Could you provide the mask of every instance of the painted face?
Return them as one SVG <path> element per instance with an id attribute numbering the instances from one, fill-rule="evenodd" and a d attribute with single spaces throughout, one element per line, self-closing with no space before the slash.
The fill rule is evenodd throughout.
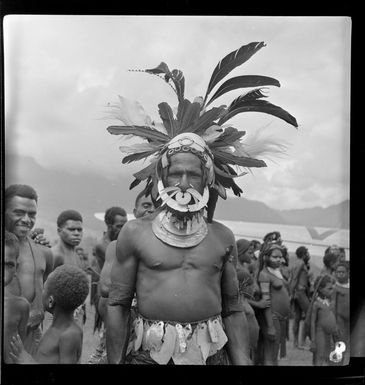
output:
<path id="1" fill-rule="evenodd" d="M 83 225 L 81 221 L 69 220 L 67 220 L 64 225 L 60 228 L 58 228 L 58 233 L 63 242 L 71 246 L 75 246 L 79 245 L 82 239 L 83 231 Z"/>
<path id="2" fill-rule="evenodd" d="M 17 254 L 15 250 L 5 245 L 4 252 L 4 286 L 7 286 L 12 280 L 16 273 L 17 261 Z"/>
<path id="3" fill-rule="evenodd" d="M 150 196 L 147 197 L 143 196 L 138 200 L 136 207 L 134 209 L 134 214 L 135 218 L 139 218 L 153 213 L 155 210 L 155 208 Z"/>
<path id="4" fill-rule="evenodd" d="M 325 286 L 320 289 L 319 290 L 320 294 L 325 298 L 331 298 L 333 293 L 333 284 L 330 282 L 328 282 Z"/>
<path id="5" fill-rule="evenodd" d="M 110 236 L 111 240 L 116 240 L 118 237 L 120 231 L 124 225 L 127 221 L 127 216 L 115 215 L 113 224 L 111 225 L 110 226 Z"/>
<path id="6" fill-rule="evenodd" d="M 5 210 L 5 226 L 6 230 L 13 233 L 20 239 L 27 237 L 30 231 L 35 225 L 37 210 L 37 204 L 35 200 L 18 196 L 14 196 L 9 202 Z"/>
<path id="7" fill-rule="evenodd" d="M 274 249 L 271 253 L 271 254 L 267 260 L 267 265 L 272 268 L 278 268 L 281 266 L 283 257 L 282 252 L 278 249 Z"/>
<path id="8" fill-rule="evenodd" d="M 339 283 L 343 284 L 348 282 L 349 275 L 347 270 L 345 266 L 338 266 L 335 273 L 337 280 Z"/>
<path id="9" fill-rule="evenodd" d="M 185 192 L 188 188 L 192 188 L 202 194 L 204 190 L 203 175 L 202 167 L 200 158 L 192 153 L 187 152 L 185 153 L 178 153 L 170 157 L 170 164 L 167 175 L 167 186 L 172 187 L 177 185 L 180 187 L 181 191 Z"/>

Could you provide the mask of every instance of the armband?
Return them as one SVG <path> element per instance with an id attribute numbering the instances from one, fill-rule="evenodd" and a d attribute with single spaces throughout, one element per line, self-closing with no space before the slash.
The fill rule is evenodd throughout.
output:
<path id="1" fill-rule="evenodd" d="M 236 312 L 243 312 L 244 310 L 242 302 L 239 293 L 236 294 L 238 295 L 228 295 L 222 294 L 222 317 L 226 317 Z"/>
<path id="2" fill-rule="evenodd" d="M 134 286 L 115 283 L 110 284 L 109 296 L 108 305 L 113 306 L 122 306 L 130 309 L 135 290 Z"/>

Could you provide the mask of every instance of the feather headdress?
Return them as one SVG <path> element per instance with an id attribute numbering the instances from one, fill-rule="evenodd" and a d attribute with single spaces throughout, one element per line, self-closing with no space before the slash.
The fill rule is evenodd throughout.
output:
<path id="1" fill-rule="evenodd" d="M 247 61 L 264 46 L 264 42 L 252 42 L 226 55 L 216 66 L 211 76 L 205 96 L 197 99 L 192 102 L 184 98 L 185 79 L 182 71 L 176 69 L 170 70 L 167 64 L 162 62 L 155 68 L 141 71 L 160 77 L 169 84 L 177 95 L 178 105 L 176 114 L 167 102 L 163 102 L 158 105 L 160 115 L 163 125 L 163 130 L 155 124 L 146 116 L 142 107 L 137 102 L 133 108 L 140 116 L 133 124 L 129 116 L 121 107 L 116 115 L 125 125 L 121 126 L 111 126 L 107 128 L 108 132 L 114 135 L 123 135 L 139 137 L 148 142 L 128 148 L 121 147 L 122 152 L 128 152 L 121 162 L 128 163 L 146 158 L 155 155 L 148 166 L 134 174 L 135 179 L 130 186 L 130 190 L 146 179 L 145 195 L 151 195 L 154 200 L 158 200 L 158 192 L 157 187 L 159 176 L 158 170 L 161 166 L 161 159 L 168 148 L 168 144 L 178 135 L 185 133 L 192 133 L 201 137 L 205 142 L 213 162 L 214 176 L 209 189 L 208 214 L 208 221 L 211 223 L 218 196 L 226 200 L 226 189 L 232 189 L 233 193 L 238 196 L 243 192 L 233 179 L 246 173 L 239 168 L 266 167 L 264 160 L 251 157 L 241 141 L 246 131 L 240 131 L 227 123 L 231 118 L 240 113 L 252 111 L 266 113 L 283 120 L 293 126 L 298 127 L 296 119 L 281 107 L 272 104 L 265 99 L 265 87 L 272 86 L 280 87 L 280 82 L 267 76 L 247 75 L 230 78 L 220 85 L 212 97 L 208 98 L 216 86 L 234 69 Z M 223 106 L 207 108 L 212 102 L 228 92 L 242 88 L 254 88 L 233 100 L 229 107 Z M 121 104 L 125 107 L 127 102 L 121 98 Z"/>

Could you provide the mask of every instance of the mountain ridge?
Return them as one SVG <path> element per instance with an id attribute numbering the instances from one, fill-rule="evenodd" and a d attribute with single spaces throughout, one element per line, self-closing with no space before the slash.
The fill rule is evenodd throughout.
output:
<path id="1" fill-rule="evenodd" d="M 135 197 L 141 189 L 129 190 L 130 176 L 122 176 L 115 181 L 111 182 L 101 175 L 83 174 L 82 178 L 60 170 L 51 171 L 38 164 L 33 158 L 5 153 L 5 186 L 15 183 L 29 184 L 34 187 L 39 195 L 39 211 L 38 216 L 45 220 L 56 222 L 57 215 L 63 210 L 72 208 L 81 212 L 89 228 L 101 231 L 105 225 L 94 217 L 94 212 L 102 212 L 112 206 L 123 206 L 128 213 L 133 211 Z M 214 218 L 248 222 L 271 223 L 304 226 L 308 227 L 349 228 L 349 199 L 326 208 L 318 207 L 303 209 L 280 210 L 274 209 L 262 202 L 242 198 L 228 198 L 224 201 L 218 200 Z"/>

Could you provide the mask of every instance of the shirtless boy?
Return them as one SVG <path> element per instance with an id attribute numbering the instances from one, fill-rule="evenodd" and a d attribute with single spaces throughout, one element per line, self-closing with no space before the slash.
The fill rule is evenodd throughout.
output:
<path id="1" fill-rule="evenodd" d="M 44 317 L 44 313 L 42 303 L 42 293 L 44 283 L 48 275 L 52 270 L 52 253 L 48 247 L 36 244 L 29 236 L 31 230 L 35 224 L 37 211 L 38 197 L 36 191 L 31 187 L 27 185 L 14 184 L 6 188 L 4 197 L 5 205 L 5 229 L 10 232 L 16 235 L 19 241 L 19 255 L 17 268 L 15 277 L 9 284 L 9 292 L 16 296 L 21 296 L 27 299 L 30 304 L 30 314 L 28 322 L 25 343 L 26 350 L 30 353 L 34 352 L 36 349 L 42 334 L 40 325 Z"/>
<path id="2" fill-rule="evenodd" d="M 82 350 L 83 333 L 81 327 L 74 321 L 74 310 L 84 302 L 88 294 L 89 289 L 87 276 L 80 268 L 70 265 L 64 265 L 55 269 L 49 276 L 46 282 L 43 297 L 43 301 L 44 309 L 53 315 L 53 320 L 51 325 L 44 334 L 37 350 L 33 356 L 29 355 L 24 349 L 19 337 L 14 337 L 12 343 L 12 358 L 15 363 L 52 364 L 75 364 L 80 362 Z"/>
<path id="3" fill-rule="evenodd" d="M 11 338 L 18 333 L 24 343 L 26 332 L 27 324 L 29 316 L 30 306 L 29 302 L 24 297 L 16 296 L 9 292 L 9 284 L 15 276 L 17 261 L 19 254 L 19 242 L 17 238 L 14 234 L 5 231 L 4 244 L 4 257 L 3 261 L 4 267 L 4 317 L 4 361 L 7 363 L 11 363 L 12 361 L 9 355 Z"/>
<path id="4" fill-rule="evenodd" d="M 57 217 L 57 230 L 59 237 L 59 241 L 51 249 L 53 255 L 54 265 L 54 269 L 61 265 L 66 264 L 81 267 L 80 258 L 76 251 L 76 247 L 81 243 L 83 232 L 83 222 L 81 214 L 74 210 L 65 210 Z"/>

